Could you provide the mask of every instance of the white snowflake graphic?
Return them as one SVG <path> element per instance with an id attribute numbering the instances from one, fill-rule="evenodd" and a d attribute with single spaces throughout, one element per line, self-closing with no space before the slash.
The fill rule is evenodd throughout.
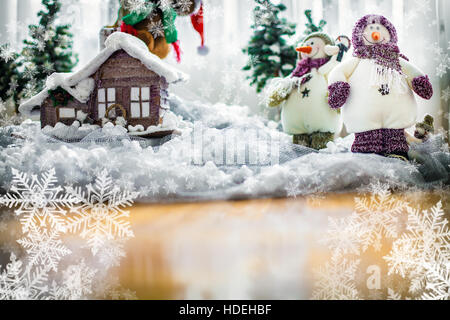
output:
<path id="1" fill-rule="evenodd" d="M 53 64 L 48 62 L 47 60 L 46 62 L 44 62 L 43 66 L 43 70 L 45 73 L 49 75 L 55 72 L 55 68 Z"/>
<path id="2" fill-rule="evenodd" d="M 186 189 L 189 190 L 193 190 L 195 188 L 195 184 L 193 180 L 188 180 L 186 183 Z"/>
<path id="3" fill-rule="evenodd" d="M 449 69 L 448 65 L 446 65 L 442 63 L 440 63 L 436 68 L 436 76 L 440 78 L 442 78 L 447 72 L 448 67 Z"/>
<path id="4" fill-rule="evenodd" d="M 81 299 L 87 298 L 93 292 L 91 284 L 97 271 L 90 268 L 83 260 L 80 264 L 71 266 L 63 272 L 62 283 L 54 281 L 49 285 L 49 272 L 57 273 L 61 260 L 72 253 L 63 243 L 61 236 L 70 229 L 74 231 L 80 230 L 91 248 L 94 255 L 98 253 L 99 259 L 105 270 L 118 265 L 121 258 L 125 256 L 124 245 L 127 238 L 134 236 L 125 218 L 129 216 L 128 212 L 122 210 L 122 207 L 129 206 L 138 193 L 122 192 L 115 186 L 106 169 L 99 175 L 94 186 L 88 185 L 86 194 L 80 189 L 65 187 L 67 194 L 63 194 L 63 188 L 57 185 L 54 169 L 43 173 L 40 178 L 36 175 L 29 176 L 14 169 L 11 192 L 0 198 L 0 203 L 10 207 L 18 207 L 15 213 L 19 217 L 24 235 L 18 242 L 28 255 L 19 260 L 11 253 L 11 261 L 0 275 L 0 300 Z M 67 207 L 74 216 L 69 218 L 65 216 L 67 212 L 63 207 Z M 114 290 L 114 286 L 110 286 L 110 290 Z"/>
<path id="5" fill-rule="evenodd" d="M 359 197 L 355 198 L 355 204 L 356 213 L 354 216 L 357 222 L 353 224 L 358 226 L 359 229 L 364 231 L 361 235 L 362 248 L 365 252 L 372 245 L 378 252 L 381 248 L 381 244 L 380 240 L 384 237 L 391 238 L 397 238 L 401 222 L 400 218 L 409 206 L 406 202 L 396 199 L 389 190 L 389 186 L 377 183 L 371 185 L 372 193 L 369 197 Z"/>
<path id="6" fill-rule="evenodd" d="M 450 87 L 449 85 L 446 89 L 442 90 L 442 92 L 441 99 L 445 101 L 447 103 L 450 99 Z"/>
<path id="7" fill-rule="evenodd" d="M 292 197 L 296 198 L 300 193 L 300 183 L 298 179 L 293 180 L 295 181 L 289 181 L 285 189 L 288 197 Z"/>
<path id="8" fill-rule="evenodd" d="M 39 267 L 32 271 L 28 268 L 24 269 L 22 260 L 18 260 L 13 252 L 10 257 L 10 263 L 6 265 L 6 269 L 0 274 L 0 300 L 35 300 L 43 298 L 48 289 L 46 285 L 48 277 L 48 268 Z"/>
<path id="9" fill-rule="evenodd" d="M 26 67 L 25 68 L 23 74 L 25 78 L 32 80 L 37 73 L 37 71 L 35 65 L 31 64 Z"/>
<path id="10" fill-rule="evenodd" d="M 387 300 L 402 300 L 402 296 L 393 290 L 394 289 L 388 288 L 388 295 Z"/>
<path id="11" fill-rule="evenodd" d="M 15 59 L 15 54 L 11 47 L 9 45 L 5 45 L 5 46 L 0 47 L 0 58 L 6 62 L 8 62 Z"/>
<path id="12" fill-rule="evenodd" d="M 355 212 L 350 216 L 339 219 L 329 218 L 329 226 L 327 234 L 321 241 L 329 247 L 336 254 L 340 255 L 353 254 L 358 255 L 362 252 L 365 252 L 369 247 L 373 247 L 376 251 L 380 251 L 382 247 L 381 243 L 382 237 L 392 238 L 396 238 L 401 224 L 401 216 L 405 213 L 408 206 L 406 202 L 395 199 L 392 195 L 387 185 L 377 183 L 370 186 L 372 192 L 370 196 L 358 197 L 355 198 Z"/>
<path id="13" fill-rule="evenodd" d="M 354 258 L 371 247 L 380 252 L 382 240 L 387 238 L 394 241 L 389 255 L 383 257 L 388 267 L 388 277 L 397 274 L 409 282 L 408 290 L 418 299 L 446 300 L 450 299 L 450 233 L 441 202 L 430 210 L 421 211 L 413 208 L 407 202 L 399 200 L 382 184 L 378 183 L 371 186 L 373 193 L 369 196 L 361 198 L 355 198 L 356 210 L 351 216 L 339 219 L 329 218 L 329 229 L 326 237 L 320 241 L 326 243 L 332 251 L 332 261 L 319 270 L 319 277 L 314 294 L 314 299 L 339 299 L 340 294 L 344 297 L 351 296 L 351 291 L 360 281 L 354 277 L 350 277 L 352 263 L 356 263 Z M 402 299 L 402 295 L 397 293 L 389 287 L 387 299 Z M 399 218 L 407 217 L 404 228 L 400 228 Z"/>
<path id="14" fill-rule="evenodd" d="M 325 244 L 338 256 L 349 254 L 360 255 L 361 238 L 367 231 L 359 223 L 355 213 L 348 217 L 337 219 L 330 217 L 328 219 L 328 230 L 326 236 L 320 241 Z"/>
<path id="15" fill-rule="evenodd" d="M 337 255 L 333 255 L 331 262 L 327 262 L 324 267 L 320 267 L 315 273 L 317 280 L 315 284 L 315 289 L 312 296 L 312 299 L 317 300 L 355 300 L 359 299 L 358 292 L 355 283 L 355 276 L 357 268 L 360 262 L 359 260 L 352 260 L 342 259 Z"/>
<path id="16" fill-rule="evenodd" d="M 10 208 L 14 207 L 18 207 L 15 211 L 16 215 L 21 216 L 20 220 L 23 228 L 23 232 L 27 232 L 34 226 L 45 226 L 48 222 L 52 228 L 61 231 L 65 231 L 65 222 L 64 217 L 66 213 L 66 207 L 70 207 L 78 202 L 76 198 L 68 194 L 63 194 L 63 188 L 56 185 L 57 181 L 54 168 L 48 171 L 43 173 L 41 179 L 36 175 L 30 176 L 15 169 L 12 169 L 13 176 L 12 185 L 9 192 L 4 197 L 0 198 L 0 203 Z"/>
<path id="17" fill-rule="evenodd" d="M 105 267 L 109 268 L 114 267 L 118 267 L 122 258 L 126 257 L 126 253 L 124 249 L 125 244 L 125 240 L 116 240 L 114 241 L 109 241 L 105 242 L 100 250 L 97 255 L 100 263 L 102 263 Z"/>
<path id="18" fill-rule="evenodd" d="M 128 0 L 124 1 L 124 8 L 130 10 L 128 11 L 139 13 L 145 11 L 147 8 L 147 1 L 145 0 Z"/>
<path id="19" fill-rule="evenodd" d="M 165 11 L 171 8 L 172 6 L 172 1 L 170 0 L 159 0 L 157 4 L 162 11 Z"/>
<path id="20" fill-rule="evenodd" d="M 185 13 L 189 12 L 192 3 L 191 0 L 181 0 L 177 3 L 181 11 Z"/>
<path id="21" fill-rule="evenodd" d="M 51 230 L 43 229 L 39 229 L 34 225 L 29 231 L 28 236 L 17 241 L 26 251 L 28 255 L 28 266 L 42 266 L 47 265 L 52 270 L 56 272 L 60 261 L 64 256 L 71 254 L 71 251 L 66 247 L 65 247 L 60 238 L 61 232 L 55 229 Z"/>
<path id="22" fill-rule="evenodd" d="M 155 37 L 153 38 L 164 37 L 165 33 L 165 31 L 163 23 L 159 20 L 158 21 L 154 21 L 150 24 L 149 28 L 149 32 Z"/>
<path id="23" fill-rule="evenodd" d="M 38 40 L 36 44 L 37 49 L 41 52 L 45 52 L 44 51 L 46 47 L 46 42 Z"/>
<path id="24" fill-rule="evenodd" d="M 87 297 L 93 293 L 93 281 L 97 271 L 87 266 L 84 259 L 78 264 L 69 266 L 63 273 L 63 278 L 62 285 L 57 285 L 59 284 L 53 281 L 50 291 L 50 297 L 54 300 L 79 300 L 83 298 Z"/>
<path id="25" fill-rule="evenodd" d="M 10 83 L 9 84 L 9 90 L 12 94 L 17 89 L 19 85 L 17 79 L 12 79 Z"/>
<path id="26" fill-rule="evenodd" d="M 160 186 L 156 181 L 152 181 L 150 184 L 150 185 L 149 189 L 152 194 L 155 195 L 159 192 L 160 188 Z"/>
<path id="27" fill-rule="evenodd" d="M 54 36 L 55 38 L 56 32 L 51 28 L 47 30 L 46 30 L 42 36 L 43 40 L 46 41 L 51 41 Z"/>
<path id="28" fill-rule="evenodd" d="M 27 83 L 23 92 L 24 98 L 26 98 L 27 99 L 32 97 L 37 94 L 38 90 L 37 89 L 37 85 L 35 81 L 33 80 L 32 80 Z"/>
<path id="29" fill-rule="evenodd" d="M 211 175 L 207 177 L 206 182 L 209 188 L 213 190 L 215 190 L 220 184 L 220 182 L 216 176 L 212 175 Z"/>
<path id="30" fill-rule="evenodd" d="M 178 187 L 178 186 L 174 179 L 169 178 L 169 179 L 166 180 L 164 188 L 166 191 L 167 195 L 175 193 Z"/>
<path id="31" fill-rule="evenodd" d="M 106 240 L 123 239 L 128 239 L 134 236 L 130 226 L 129 217 L 129 212 L 122 209 L 126 207 L 131 206 L 138 193 L 126 190 L 122 192 L 119 188 L 114 187 L 113 182 L 107 171 L 103 170 L 96 179 L 94 185 L 87 185 L 87 194 L 80 188 L 75 188 L 70 187 L 66 188 L 67 193 L 76 198 L 81 203 L 70 208 L 72 215 L 68 219 L 67 227 L 68 231 L 76 233 L 79 232 L 82 238 L 87 240 L 88 245 L 95 256 Z"/>
<path id="32" fill-rule="evenodd" d="M 260 6 L 260 10 L 253 12 L 250 13 L 250 19 L 253 18 L 253 21 L 255 25 L 266 25 L 272 23 L 275 17 L 275 14 L 273 4 L 272 4 L 268 1 L 264 1 L 264 3 Z"/>
<path id="33" fill-rule="evenodd" d="M 440 202 L 429 211 L 421 211 L 414 209 L 409 209 L 408 232 L 404 233 L 399 239 L 394 242 L 392 250 L 388 256 L 384 257 L 388 264 L 389 268 L 389 274 L 395 273 L 411 279 L 411 283 L 410 292 L 415 293 L 422 292 L 421 298 L 426 299 L 450 299 L 450 231 L 448 227 L 448 222 L 444 217 L 444 213 L 441 202 Z"/>

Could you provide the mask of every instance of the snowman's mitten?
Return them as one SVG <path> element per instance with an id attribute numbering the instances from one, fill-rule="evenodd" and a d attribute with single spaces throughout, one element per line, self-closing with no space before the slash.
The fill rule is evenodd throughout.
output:
<path id="1" fill-rule="evenodd" d="M 328 102 L 331 108 L 334 109 L 338 109 L 342 107 L 346 102 L 350 94 L 350 86 L 349 84 L 345 82 L 340 81 L 335 83 L 334 83 L 328 87 L 329 95 Z"/>
<path id="2" fill-rule="evenodd" d="M 286 100 L 294 88 L 296 83 L 296 79 L 286 78 L 285 79 L 281 78 L 274 78 L 270 84 L 268 90 L 268 107 L 275 107 L 279 106 L 282 102 Z"/>
<path id="3" fill-rule="evenodd" d="M 415 93 L 424 99 L 429 100 L 433 95 L 433 90 L 432 85 L 428 77 L 429 76 L 421 76 L 414 78 L 412 82 L 412 87 Z"/>
<path id="4" fill-rule="evenodd" d="M 282 95 L 277 91 L 275 91 L 269 96 L 268 101 L 268 106 L 271 107 L 276 107 L 280 105 L 287 97 L 283 95 Z"/>

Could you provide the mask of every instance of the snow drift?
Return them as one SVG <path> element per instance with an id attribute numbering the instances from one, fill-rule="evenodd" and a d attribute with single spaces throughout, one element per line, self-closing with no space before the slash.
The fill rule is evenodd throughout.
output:
<path id="1" fill-rule="evenodd" d="M 140 200 L 149 202 L 206 200 L 296 196 L 318 193 L 364 191 L 374 182 L 385 183 L 398 190 L 424 190 L 449 188 L 450 156 L 448 147 L 441 136 L 435 136 L 425 144 L 412 146 L 411 155 L 418 161 L 408 163 L 375 155 L 353 154 L 349 152 L 354 136 L 339 139 L 320 152 L 291 144 L 291 138 L 278 130 L 278 124 L 250 114 L 246 107 L 221 104 L 209 105 L 199 102 L 186 102 L 173 95 L 169 98 L 172 111 L 179 116 L 181 135 L 172 137 L 170 141 L 147 140 L 129 136 L 124 128 L 110 125 L 104 128 L 60 127 L 41 131 L 38 124 L 28 121 L 19 126 L 0 128 L 0 167 L 1 187 L 8 190 L 11 177 L 11 168 L 36 174 L 54 167 L 62 185 L 85 185 L 92 182 L 97 174 L 106 168 L 120 185 L 140 192 Z M 73 137 L 77 143 L 68 143 Z"/>

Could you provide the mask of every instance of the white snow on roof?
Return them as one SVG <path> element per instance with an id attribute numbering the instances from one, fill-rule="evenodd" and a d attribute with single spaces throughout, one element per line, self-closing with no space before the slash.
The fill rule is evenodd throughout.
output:
<path id="1" fill-rule="evenodd" d="M 44 90 L 39 93 L 19 106 L 19 112 L 28 117 L 32 116 L 32 111 L 35 106 L 40 106 L 45 100 L 49 95 L 48 91 L 57 89 L 58 87 L 62 88 L 70 94 L 81 103 L 86 103 L 88 100 L 95 86 L 95 82 L 93 78 L 88 78 L 80 80 L 76 85 L 70 86 L 66 80 L 75 74 L 69 73 L 54 73 L 47 78 L 46 83 Z"/>
<path id="2" fill-rule="evenodd" d="M 109 36 L 105 43 L 106 48 L 99 53 L 92 61 L 76 73 L 55 73 L 47 78 L 45 89 L 19 106 L 19 111 L 26 116 L 30 116 L 32 109 L 36 106 L 40 106 L 48 96 L 48 91 L 61 87 L 82 103 L 86 103 L 95 86 L 95 82 L 91 77 L 100 67 L 104 63 L 108 60 L 111 55 L 119 50 L 124 50 L 131 56 L 139 60 L 150 70 L 165 78 L 170 83 L 174 83 L 187 80 L 188 76 L 170 65 L 164 62 L 158 57 L 150 52 L 143 41 L 129 34 L 120 32 L 116 32 Z"/>

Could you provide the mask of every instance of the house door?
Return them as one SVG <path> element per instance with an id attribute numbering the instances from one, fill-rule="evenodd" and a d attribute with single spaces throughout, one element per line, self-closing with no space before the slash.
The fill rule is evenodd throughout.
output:
<path id="1" fill-rule="evenodd" d="M 118 103 L 112 105 L 107 108 L 105 114 L 105 118 L 113 121 L 117 119 L 119 117 L 123 117 L 126 121 L 127 119 L 127 113 L 125 108 L 120 104 L 116 104 Z"/>

